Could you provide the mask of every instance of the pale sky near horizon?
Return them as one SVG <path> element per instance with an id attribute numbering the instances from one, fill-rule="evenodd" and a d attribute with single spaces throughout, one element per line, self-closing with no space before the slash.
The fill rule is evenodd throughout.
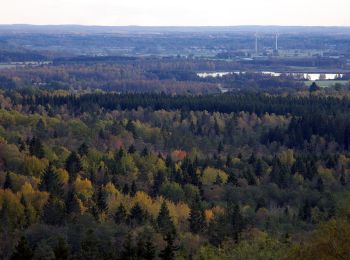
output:
<path id="1" fill-rule="evenodd" d="M 0 0 L 0 24 L 71 24 L 94 25 L 114 25 L 173 26 L 222 26 L 245 25 L 311 25 L 350 26 L 350 0 L 247 0 L 218 0 L 214 1 L 204 0 L 178 0 L 174 1 L 164 0 L 128 0 L 124 1 L 118 0 Z"/>

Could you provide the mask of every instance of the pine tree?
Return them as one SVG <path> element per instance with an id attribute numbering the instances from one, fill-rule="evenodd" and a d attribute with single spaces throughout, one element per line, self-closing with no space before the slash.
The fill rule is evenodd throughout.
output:
<path id="1" fill-rule="evenodd" d="M 5 181 L 3 185 L 3 189 L 12 189 L 13 187 L 12 180 L 9 172 L 6 173 Z"/>
<path id="2" fill-rule="evenodd" d="M 142 150 L 141 155 L 141 156 L 145 157 L 149 155 L 149 152 L 147 147 L 146 147 Z"/>
<path id="3" fill-rule="evenodd" d="M 196 200 L 191 208 L 189 219 L 190 227 L 191 232 L 195 233 L 199 233 L 202 232 L 205 226 L 205 216 L 200 204 L 198 200 Z"/>
<path id="4" fill-rule="evenodd" d="M 63 225 L 65 221 L 65 213 L 66 211 L 64 202 L 58 198 L 51 195 L 50 196 L 48 200 L 43 209 L 42 219 L 46 224 L 53 225 Z"/>
<path id="5" fill-rule="evenodd" d="M 99 213 L 103 213 L 103 212 L 107 211 L 108 207 L 107 202 L 106 193 L 102 187 L 103 186 L 100 186 L 97 193 L 96 203 Z"/>
<path id="6" fill-rule="evenodd" d="M 58 260 L 65 260 L 69 258 L 69 247 L 66 241 L 66 240 L 61 237 L 59 237 L 58 240 L 56 247 L 54 249 L 55 259 Z"/>
<path id="7" fill-rule="evenodd" d="M 123 187 L 122 192 L 124 195 L 128 195 L 129 193 L 129 185 L 126 183 Z"/>
<path id="8" fill-rule="evenodd" d="M 316 187 L 319 192 L 323 192 L 324 190 L 324 185 L 323 181 L 321 177 L 319 177 L 317 181 L 317 186 Z"/>
<path id="9" fill-rule="evenodd" d="M 228 210 L 230 223 L 231 223 L 232 231 L 232 236 L 235 241 L 238 241 L 240 237 L 240 235 L 244 227 L 244 224 L 243 217 L 241 214 L 240 209 L 238 205 L 230 205 Z"/>
<path id="10" fill-rule="evenodd" d="M 39 185 L 39 189 L 42 191 L 46 191 L 50 193 L 51 195 L 59 197 L 62 197 L 64 192 L 63 189 L 63 185 L 60 181 L 58 176 L 54 170 L 52 164 L 50 163 L 48 167 L 42 176 L 41 181 Z"/>
<path id="11" fill-rule="evenodd" d="M 131 145 L 128 150 L 129 155 L 130 154 L 134 154 L 136 151 L 136 149 L 134 145 Z"/>
<path id="12" fill-rule="evenodd" d="M 147 260 L 151 260 L 155 259 L 156 254 L 156 250 L 153 244 L 150 236 L 148 236 L 145 243 L 144 250 L 143 258 Z"/>
<path id="13" fill-rule="evenodd" d="M 123 245 L 123 249 L 121 255 L 121 259 L 129 260 L 134 259 L 135 259 L 136 255 L 136 251 L 132 243 L 132 236 L 129 232 L 125 240 Z"/>
<path id="14" fill-rule="evenodd" d="M 163 235 L 170 234 L 175 234 L 176 232 L 175 226 L 170 216 L 169 210 L 166 203 L 164 202 L 163 202 L 160 209 L 159 214 L 157 218 L 157 224 L 160 231 Z"/>
<path id="15" fill-rule="evenodd" d="M 233 166 L 232 159 L 231 155 L 228 154 L 226 158 L 225 166 L 228 168 L 232 168 Z"/>
<path id="16" fill-rule="evenodd" d="M 175 253 L 179 248 L 173 244 L 175 243 L 175 238 L 173 234 L 167 234 L 164 239 L 166 242 L 167 243 L 165 248 L 160 252 L 159 257 L 164 260 L 173 260 L 175 257 Z"/>
<path id="17" fill-rule="evenodd" d="M 43 146 L 40 139 L 33 137 L 30 141 L 29 145 L 29 149 L 30 155 L 35 156 L 41 159 L 45 157 L 45 154 Z"/>
<path id="18" fill-rule="evenodd" d="M 99 242 L 95 235 L 93 230 L 89 229 L 87 232 L 85 237 L 81 244 L 81 258 L 83 259 L 90 260 L 101 259 L 101 257 L 98 246 Z"/>
<path id="19" fill-rule="evenodd" d="M 30 246 L 29 245 L 27 239 L 23 236 L 22 236 L 17 245 L 15 249 L 13 254 L 12 254 L 10 259 L 13 260 L 27 260 L 33 259 L 34 255 L 34 253 Z"/>
<path id="20" fill-rule="evenodd" d="M 154 198 L 155 197 L 159 194 L 160 190 L 161 187 L 165 180 L 164 173 L 160 171 L 159 170 L 156 176 L 155 175 L 154 182 L 152 187 L 151 194 Z"/>
<path id="21" fill-rule="evenodd" d="M 79 148 L 78 147 L 78 152 L 80 156 L 87 155 L 89 151 L 89 147 L 84 141 L 84 144 L 83 142 Z"/>
<path id="22" fill-rule="evenodd" d="M 139 203 L 137 203 L 131 208 L 129 218 L 129 222 L 131 225 L 138 224 L 138 225 L 143 224 L 146 219 L 146 214 L 142 208 Z"/>
<path id="23" fill-rule="evenodd" d="M 229 174 L 227 182 L 232 184 L 233 185 L 238 185 L 238 179 L 235 173 L 231 170 L 227 172 L 229 173 L 227 174 Z"/>
<path id="24" fill-rule="evenodd" d="M 345 170 L 343 165 L 341 172 L 340 181 L 340 182 L 342 186 L 345 186 L 346 185 Z"/>
<path id="25" fill-rule="evenodd" d="M 81 202 L 78 197 L 74 190 L 70 190 L 67 197 L 66 202 L 66 213 L 74 218 L 82 214 L 82 211 Z"/>
<path id="26" fill-rule="evenodd" d="M 121 203 L 117 209 L 117 210 L 114 216 L 114 220 L 116 224 L 121 224 L 126 222 L 127 218 L 127 213 L 125 208 L 123 204 Z"/>
<path id="27" fill-rule="evenodd" d="M 80 172 L 82 169 L 82 167 L 80 159 L 77 153 L 73 151 L 66 160 L 65 167 L 69 174 L 69 182 L 72 183 L 76 180 L 79 171 Z"/>
<path id="28" fill-rule="evenodd" d="M 216 185 L 217 185 L 221 186 L 223 183 L 223 181 L 220 175 L 218 174 L 217 173 L 216 179 L 214 183 Z"/>
<path id="29" fill-rule="evenodd" d="M 36 217 L 36 213 L 37 214 L 35 210 L 32 206 L 28 204 L 23 195 L 22 196 L 20 201 L 24 208 L 24 222 L 23 226 L 26 228 L 30 226 L 30 225 L 34 223 Z"/>
<path id="30" fill-rule="evenodd" d="M 300 207 L 299 212 L 299 218 L 302 220 L 307 222 L 310 221 L 311 217 L 311 206 L 309 201 L 307 200 L 306 200 L 303 205 L 304 206 Z"/>
<path id="31" fill-rule="evenodd" d="M 222 142 L 220 141 L 218 145 L 217 150 L 218 154 L 221 154 L 224 150 L 224 146 Z"/>
<path id="32" fill-rule="evenodd" d="M 130 194 L 133 198 L 135 196 L 137 192 L 137 188 L 136 183 L 135 181 L 132 181 L 132 183 L 130 191 Z"/>

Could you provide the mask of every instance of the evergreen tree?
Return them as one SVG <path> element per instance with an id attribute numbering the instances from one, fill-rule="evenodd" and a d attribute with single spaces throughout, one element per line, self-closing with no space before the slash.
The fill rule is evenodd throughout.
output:
<path id="1" fill-rule="evenodd" d="M 240 236 L 241 233 L 244 227 L 244 224 L 243 217 L 241 214 L 240 209 L 238 205 L 232 205 L 228 207 L 228 210 L 229 220 L 231 224 L 231 234 L 234 240 L 237 241 L 239 240 Z"/>
<path id="2" fill-rule="evenodd" d="M 135 196 L 137 192 L 137 188 L 135 180 L 134 182 L 133 180 L 130 191 L 130 194 L 133 198 Z"/>
<path id="3" fill-rule="evenodd" d="M 323 192 L 324 190 L 324 185 L 323 181 L 321 177 L 319 177 L 317 181 L 317 186 L 316 187 L 319 192 Z"/>
<path id="4" fill-rule="evenodd" d="M 66 241 L 66 240 L 61 237 L 59 237 L 58 240 L 56 247 L 54 249 L 55 259 L 58 260 L 65 260 L 69 258 L 69 247 Z"/>
<path id="5" fill-rule="evenodd" d="M 164 202 L 163 202 L 160 209 L 157 219 L 157 224 L 160 231 L 163 235 L 170 234 L 175 234 L 176 232 L 175 226 L 170 216 L 169 210 L 166 203 Z"/>
<path id="6" fill-rule="evenodd" d="M 299 216 L 301 220 L 308 222 L 311 220 L 311 206 L 309 200 L 305 200 L 305 201 L 302 207 L 300 207 L 299 212 Z"/>
<path id="7" fill-rule="evenodd" d="M 89 229 L 86 234 L 84 239 L 81 244 L 81 253 L 82 259 L 90 260 L 101 259 L 101 255 L 99 249 L 99 242 L 95 235 L 93 230 Z"/>
<path id="8" fill-rule="evenodd" d="M 78 149 L 78 152 L 80 156 L 87 155 L 89 150 L 89 146 L 84 142 L 85 143 L 82 143 Z"/>
<path id="9" fill-rule="evenodd" d="M 149 155 L 149 152 L 147 147 L 144 147 L 144 148 L 141 153 L 141 156 L 145 157 Z"/>
<path id="10" fill-rule="evenodd" d="M 345 172 L 344 166 L 343 166 L 341 171 L 340 182 L 342 186 L 345 186 L 346 185 L 346 181 Z"/>
<path id="11" fill-rule="evenodd" d="M 79 171 L 80 172 L 82 170 L 82 166 L 81 163 L 80 158 L 77 153 L 73 151 L 66 160 L 65 167 L 69 174 L 69 182 L 72 183 L 76 180 Z"/>
<path id="12" fill-rule="evenodd" d="M 176 252 L 179 248 L 175 245 L 174 246 L 175 240 L 175 238 L 173 234 L 167 234 L 164 239 L 166 242 L 167 243 L 165 248 L 160 252 L 159 257 L 164 260 L 172 260 L 175 258 L 175 254 Z"/>
<path id="13" fill-rule="evenodd" d="M 152 187 L 151 194 L 154 198 L 155 197 L 159 194 L 160 190 L 160 189 L 162 185 L 165 181 L 164 173 L 160 171 L 159 170 L 156 176 L 155 175 L 154 182 Z"/>
<path id="14" fill-rule="evenodd" d="M 156 254 L 156 250 L 153 244 L 150 236 L 148 236 L 145 243 L 144 248 L 143 258 L 146 260 L 150 260 L 155 259 Z"/>
<path id="15" fill-rule="evenodd" d="M 131 233 L 128 233 L 125 240 L 123 244 L 123 249 L 121 255 L 121 260 L 128 260 L 135 259 L 136 257 L 136 251 L 133 245 L 132 241 L 132 237 Z"/>
<path id="16" fill-rule="evenodd" d="M 217 150 L 220 155 L 223 151 L 224 149 L 224 146 L 222 142 L 220 140 Z"/>
<path id="17" fill-rule="evenodd" d="M 51 195 L 59 197 L 62 197 L 64 192 L 63 189 L 63 185 L 60 181 L 58 176 L 54 170 L 52 164 L 50 163 L 48 167 L 45 171 L 41 178 L 41 181 L 39 185 L 39 189 L 42 191 L 46 191 L 50 193 Z"/>
<path id="18" fill-rule="evenodd" d="M 236 185 L 234 186 L 238 185 L 238 180 L 236 175 L 233 171 L 229 170 L 231 171 L 228 171 L 228 175 L 229 174 L 227 182 L 233 184 L 231 185 Z"/>
<path id="19" fill-rule="evenodd" d="M 205 217 L 204 212 L 201 207 L 200 203 L 197 199 L 193 204 L 191 208 L 189 219 L 190 227 L 191 232 L 195 233 L 199 233 L 202 232 L 205 226 Z"/>
<path id="20" fill-rule="evenodd" d="M 24 222 L 23 226 L 26 228 L 33 224 L 36 218 L 36 214 L 37 214 L 35 210 L 32 206 L 28 204 L 23 195 L 22 194 L 20 202 L 24 207 Z"/>
<path id="21" fill-rule="evenodd" d="M 130 154 L 134 154 L 136 151 L 136 149 L 134 145 L 131 145 L 128 150 L 129 155 Z"/>
<path id="22" fill-rule="evenodd" d="M 106 193 L 102 187 L 103 186 L 100 186 L 97 193 L 96 203 L 99 213 L 103 213 L 103 212 L 107 211 L 108 207 L 107 202 Z"/>
<path id="23" fill-rule="evenodd" d="M 139 203 L 137 203 L 131 208 L 129 218 L 129 223 L 132 225 L 136 224 L 140 225 L 143 224 L 146 219 L 146 214 L 142 208 Z"/>
<path id="24" fill-rule="evenodd" d="M 114 216 L 114 220 L 116 224 L 121 224 L 126 222 L 127 218 L 127 213 L 125 208 L 123 204 L 121 203 L 117 209 L 117 210 Z"/>
<path id="25" fill-rule="evenodd" d="M 30 155 L 38 157 L 39 159 L 44 158 L 45 154 L 43 146 L 40 139 L 33 137 L 30 141 L 29 145 L 29 149 Z"/>
<path id="26" fill-rule="evenodd" d="M 220 175 L 218 174 L 217 173 L 216 179 L 214 183 L 216 185 L 217 185 L 221 186 L 223 183 L 223 181 Z"/>
<path id="27" fill-rule="evenodd" d="M 315 92 L 321 89 L 316 83 L 317 82 L 313 82 L 309 88 L 309 91 L 310 93 Z"/>
<path id="28" fill-rule="evenodd" d="M 3 185 L 3 189 L 12 189 L 13 187 L 12 180 L 9 172 L 6 173 L 5 181 Z"/>
<path id="29" fill-rule="evenodd" d="M 225 166 L 228 168 L 232 168 L 233 166 L 232 159 L 231 155 L 228 154 L 226 158 L 226 161 Z"/>
<path id="30" fill-rule="evenodd" d="M 126 183 L 123 187 L 122 192 L 124 195 L 128 195 L 129 193 L 129 185 Z"/>
<path id="31" fill-rule="evenodd" d="M 50 196 L 48 200 L 43 209 L 42 219 L 46 224 L 53 225 L 63 225 L 65 221 L 65 213 L 66 211 L 64 202 L 58 198 L 51 195 Z"/>
<path id="32" fill-rule="evenodd" d="M 81 202 L 78 197 L 74 190 L 70 190 L 67 197 L 66 202 L 66 208 L 67 214 L 73 217 L 74 218 L 82 214 Z"/>
<path id="33" fill-rule="evenodd" d="M 13 254 L 12 254 L 10 259 L 13 260 L 27 260 L 33 259 L 34 255 L 34 253 L 33 251 L 28 243 L 27 239 L 23 236 L 22 236 L 17 245 L 15 249 Z"/>

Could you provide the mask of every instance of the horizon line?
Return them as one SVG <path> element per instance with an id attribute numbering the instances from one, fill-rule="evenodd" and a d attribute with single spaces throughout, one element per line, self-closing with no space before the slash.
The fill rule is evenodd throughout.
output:
<path id="1" fill-rule="evenodd" d="M 88 24 L 76 24 L 72 23 L 62 24 L 45 24 L 23 23 L 0 23 L 0 26 L 70 26 L 93 27 L 164 27 L 162 28 L 169 27 L 174 28 L 178 27 L 182 28 L 195 27 L 201 28 L 202 27 L 219 27 L 223 28 L 228 27 L 301 27 L 328 28 L 350 28 L 350 25 L 289 25 L 267 24 L 261 25 L 257 24 L 252 24 L 230 25 L 132 25 L 134 24 L 126 25 L 110 25 Z"/>

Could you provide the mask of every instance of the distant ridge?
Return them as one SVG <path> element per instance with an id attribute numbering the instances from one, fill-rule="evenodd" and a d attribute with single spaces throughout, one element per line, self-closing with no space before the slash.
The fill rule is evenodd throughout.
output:
<path id="1" fill-rule="evenodd" d="M 232 26 L 138 26 L 134 25 L 130 26 L 98 26 L 76 25 L 42 25 L 20 24 L 15 24 L 11 25 L 7 24 L 5 25 L 0 25 L 0 33 L 46 33 L 44 34 L 56 33 L 68 34 L 75 33 L 94 33 L 92 34 L 101 33 L 140 33 L 138 34 L 147 33 L 209 33 L 207 32 L 216 33 L 239 33 L 250 32 L 273 33 L 277 31 L 280 33 L 304 33 L 327 34 L 350 34 L 350 27 L 334 26 L 273 26 L 275 25 L 267 26 L 252 25 Z"/>

